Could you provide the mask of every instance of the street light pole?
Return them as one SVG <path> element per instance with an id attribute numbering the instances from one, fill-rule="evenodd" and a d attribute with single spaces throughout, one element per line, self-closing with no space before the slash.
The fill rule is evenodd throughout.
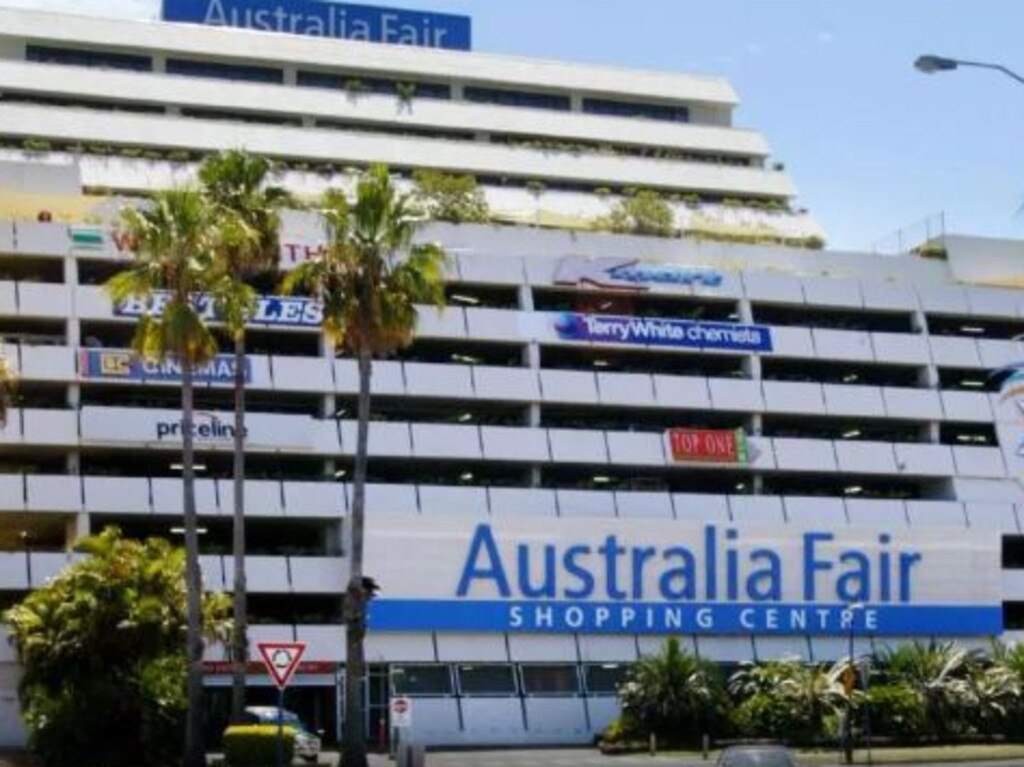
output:
<path id="1" fill-rule="evenodd" d="M 963 67 L 969 67 L 995 70 L 1024 85 L 1024 77 L 1002 65 L 993 63 L 955 59 L 933 55 L 922 55 L 917 58 L 914 63 L 915 68 L 926 74 L 932 74 L 944 71 L 951 71 Z"/>
<path id="2" fill-rule="evenodd" d="M 863 603 L 855 602 L 847 605 L 849 631 L 848 636 L 848 665 L 844 677 L 844 690 L 846 694 L 845 705 L 845 712 L 843 726 L 843 745 L 845 764 L 853 764 L 852 695 L 856 680 L 854 646 L 855 612 L 866 607 Z"/>

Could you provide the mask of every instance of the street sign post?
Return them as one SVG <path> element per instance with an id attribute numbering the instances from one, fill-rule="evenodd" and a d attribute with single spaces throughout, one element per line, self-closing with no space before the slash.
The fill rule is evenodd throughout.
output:
<path id="1" fill-rule="evenodd" d="M 256 644 L 261 658 L 269 674 L 278 688 L 278 702 L 277 721 L 278 727 L 276 757 L 277 767 L 283 767 L 283 723 L 284 691 L 298 667 L 307 645 L 301 642 L 261 642 Z"/>

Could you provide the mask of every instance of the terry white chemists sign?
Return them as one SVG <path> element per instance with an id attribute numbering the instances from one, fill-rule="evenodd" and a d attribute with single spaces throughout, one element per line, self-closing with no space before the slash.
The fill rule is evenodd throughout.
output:
<path id="1" fill-rule="evenodd" d="M 182 375 L 181 365 L 175 360 L 146 360 L 127 350 L 89 349 L 79 350 L 79 374 L 81 378 L 95 380 L 145 382 L 149 381 L 164 382 L 180 382 Z M 216 355 L 213 360 L 196 368 L 193 372 L 193 380 L 197 383 L 211 383 L 234 384 L 235 364 L 233 355 Z M 245 358 L 243 374 L 246 384 L 251 380 L 251 361 Z"/>
<path id="2" fill-rule="evenodd" d="M 461 519 L 391 519 L 379 516 L 368 520 L 367 559 L 385 594 L 371 604 L 370 628 L 381 631 L 433 630 L 440 631 L 845 635 L 850 629 L 870 635 L 992 635 L 1002 632 L 998 535 L 979 531 L 945 532 L 891 528 L 766 527 L 645 520 L 518 519 L 481 521 Z M 867 605 L 862 611 L 847 608 L 855 601 Z"/>
<path id="3" fill-rule="evenodd" d="M 323 317 L 322 303 L 311 298 L 288 296 L 257 296 L 256 310 L 248 322 L 272 327 L 319 327 Z M 140 317 L 148 313 L 159 317 L 170 299 L 170 294 L 163 291 L 156 291 L 148 303 L 141 299 L 131 299 L 114 305 L 114 315 L 126 317 Z M 212 321 L 219 319 L 214 300 L 209 296 L 196 296 L 195 307 L 205 320 Z"/>
<path id="4" fill-rule="evenodd" d="M 723 280 L 722 273 L 710 267 L 647 263 L 631 258 L 606 257 L 593 259 L 575 256 L 565 256 L 558 264 L 554 279 L 556 285 L 591 286 L 596 288 L 639 291 L 647 290 L 653 285 L 684 286 L 699 285 L 712 288 L 720 286 Z"/>
<path id="5" fill-rule="evenodd" d="M 689 348 L 718 349 L 769 353 L 772 349 L 771 331 L 767 326 L 726 323 L 562 312 L 555 317 L 554 326 L 560 340 Z"/>
<path id="6" fill-rule="evenodd" d="M 447 14 L 315 0 L 163 0 L 163 20 L 219 26 L 229 26 L 263 31 L 427 47 L 469 50 L 471 43 L 471 23 L 469 17 Z"/>

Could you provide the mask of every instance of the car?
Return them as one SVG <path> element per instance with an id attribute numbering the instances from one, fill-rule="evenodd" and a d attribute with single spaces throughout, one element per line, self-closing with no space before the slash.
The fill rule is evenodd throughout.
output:
<path id="1" fill-rule="evenodd" d="M 246 722 L 251 724 L 276 725 L 280 719 L 284 726 L 289 727 L 295 730 L 295 754 L 308 763 L 314 763 L 318 761 L 321 745 L 320 737 L 311 731 L 296 713 L 273 706 L 251 706 L 244 709 Z"/>
<path id="2" fill-rule="evenodd" d="M 758 745 L 756 746 L 730 746 L 723 750 L 718 758 L 717 767 L 798 767 L 798 763 L 789 749 L 779 745 Z"/>

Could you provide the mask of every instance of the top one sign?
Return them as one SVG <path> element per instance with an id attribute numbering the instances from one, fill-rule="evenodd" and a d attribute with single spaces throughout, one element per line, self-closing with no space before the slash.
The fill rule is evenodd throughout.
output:
<path id="1" fill-rule="evenodd" d="M 343 39 L 461 50 L 469 50 L 471 46 L 471 24 L 470 17 L 318 0 L 163 0 L 163 20 Z"/>

